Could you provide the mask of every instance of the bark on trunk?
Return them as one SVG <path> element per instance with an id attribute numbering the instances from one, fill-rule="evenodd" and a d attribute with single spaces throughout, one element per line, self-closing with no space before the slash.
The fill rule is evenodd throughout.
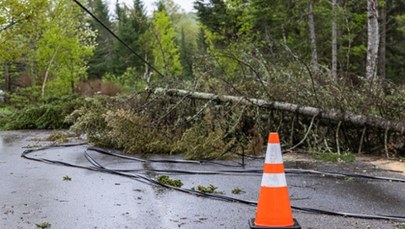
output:
<path id="1" fill-rule="evenodd" d="M 367 4 L 368 26 L 368 47 L 367 56 L 366 73 L 366 77 L 371 83 L 375 80 L 377 73 L 377 60 L 379 41 L 379 34 L 378 17 L 378 13 L 377 9 L 378 1 L 376 0 L 367 0 Z"/>
<path id="2" fill-rule="evenodd" d="M 315 73 L 317 73 L 319 68 L 318 67 L 317 47 L 316 42 L 316 37 L 314 20 L 314 16 L 312 6 L 312 2 L 311 2 L 309 3 L 308 4 L 308 10 L 309 28 L 310 35 L 311 51 L 311 61 L 312 71 Z"/>
<path id="3" fill-rule="evenodd" d="M 387 0 L 386 2 L 385 0 L 380 9 L 380 17 L 381 27 L 380 38 L 380 45 L 379 52 L 380 50 L 379 57 L 379 75 L 381 79 L 385 79 L 385 71 L 386 51 L 386 22 L 387 24 L 386 17 L 386 8 Z"/>
<path id="4" fill-rule="evenodd" d="M 148 57 L 146 53 L 145 55 L 145 61 L 146 59 L 145 66 L 145 70 L 144 74 L 143 78 L 144 76 L 144 81 L 145 81 L 148 86 L 149 84 L 151 79 L 152 73 L 149 69 L 149 65 L 146 62 L 148 61 Z"/>
<path id="5" fill-rule="evenodd" d="M 333 16 L 332 21 L 332 59 L 331 74 L 333 79 L 336 79 L 337 77 L 337 0 L 333 0 L 332 5 Z"/>
<path id="6" fill-rule="evenodd" d="M 177 96 L 182 97 L 187 96 L 191 98 L 203 100 L 211 100 L 219 102 L 234 102 L 239 104 L 252 105 L 261 107 L 295 113 L 312 117 L 316 115 L 318 118 L 328 120 L 346 122 L 358 126 L 370 126 L 384 130 L 388 129 L 392 131 L 403 133 L 405 132 L 405 121 L 394 121 L 388 120 L 378 117 L 374 117 L 362 115 L 358 115 L 350 112 L 346 112 L 331 110 L 324 110 L 319 108 L 288 103 L 285 102 L 269 101 L 259 99 L 225 95 L 218 95 L 210 93 L 195 92 L 177 89 L 172 89 L 156 88 L 154 89 L 146 89 L 149 91 L 156 94 L 164 94 L 170 96 Z"/>

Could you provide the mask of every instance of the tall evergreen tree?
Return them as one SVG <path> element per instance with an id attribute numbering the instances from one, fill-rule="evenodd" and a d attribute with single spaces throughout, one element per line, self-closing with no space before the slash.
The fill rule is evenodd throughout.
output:
<path id="1" fill-rule="evenodd" d="M 235 15 L 231 14 L 228 7 L 226 2 L 223 0 L 210 0 L 208 4 L 203 0 L 198 0 L 194 2 L 194 7 L 197 11 L 197 15 L 201 23 L 210 31 L 215 34 L 220 36 L 222 39 L 217 41 L 217 45 L 225 46 L 231 41 L 237 40 L 238 24 L 239 23 L 235 23 Z"/>
<path id="2" fill-rule="evenodd" d="M 143 44 L 142 35 L 144 34 L 148 27 L 147 19 L 144 7 L 142 1 L 138 0 L 134 0 L 134 7 L 131 9 L 124 5 L 120 5 L 117 1 L 116 8 L 116 20 L 115 29 L 118 36 L 135 51 L 136 51 L 139 56 L 144 56 Z M 119 42 L 115 40 L 114 57 L 114 74 L 119 75 L 123 74 L 129 67 L 135 68 L 137 72 L 142 72 L 144 64 L 141 59 L 125 47 Z"/>
<path id="3" fill-rule="evenodd" d="M 387 14 L 386 23 L 386 51 L 385 55 L 386 55 L 385 67 L 386 79 L 396 82 L 401 83 L 405 83 L 405 65 L 403 64 L 405 61 L 405 2 L 400 0 L 385 0 L 385 6 Z"/>
<path id="4" fill-rule="evenodd" d="M 192 52 L 193 48 L 189 42 L 187 41 L 185 33 L 184 28 L 181 29 L 180 48 L 179 46 L 180 52 L 180 60 L 184 70 L 183 73 L 184 77 L 187 78 L 191 78 L 193 74 L 193 57 Z"/>
<path id="5" fill-rule="evenodd" d="M 94 51 L 94 55 L 92 57 L 89 62 L 89 68 L 88 70 L 89 78 L 100 78 L 106 73 L 112 71 L 113 47 L 113 38 L 106 29 L 102 27 L 99 23 L 92 19 L 91 18 L 90 24 L 93 29 L 97 31 L 97 35 L 96 40 L 97 45 Z M 108 6 L 101 0 L 90 0 L 90 6 L 93 13 L 108 27 L 112 30 L 112 24 L 109 17 L 108 12 Z"/>

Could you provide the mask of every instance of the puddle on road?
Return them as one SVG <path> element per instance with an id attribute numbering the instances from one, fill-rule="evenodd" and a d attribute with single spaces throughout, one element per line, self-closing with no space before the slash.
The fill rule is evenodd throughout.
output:
<path id="1" fill-rule="evenodd" d="M 377 181 L 355 178 L 345 178 L 341 179 L 327 176 L 328 177 L 312 177 L 319 183 L 314 191 L 315 196 L 319 195 L 328 197 L 329 201 L 333 202 L 338 205 L 341 204 L 343 208 L 349 207 L 348 211 L 356 211 L 352 208 L 368 209 L 370 214 L 374 211 L 382 213 L 380 209 L 385 210 L 384 214 L 396 214 L 399 212 L 405 212 L 405 206 L 403 205 L 404 195 L 397 191 L 402 189 L 398 188 L 404 183 Z"/>
<path id="2" fill-rule="evenodd" d="M 0 149 L 4 149 L 7 146 L 11 146 L 16 142 L 21 140 L 22 138 L 23 140 L 23 136 L 18 134 L 9 134 L 3 135 L 1 132 L 0 134 Z"/>
<path id="3" fill-rule="evenodd" d="M 36 137 L 40 136 L 41 137 L 48 133 L 50 131 L 36 131 L 26 130 L 24 131 L 0 131 L 0 152 L 4 152 L 7 147 L 18 147 L 16 148 L 28 146 L 27 145 L 27 141 L 30 142 L 29 138 L 27 137 Z"/>
<path id="4" fill-rule="evenodd" d="M 344 189 L 351 193 L 351 195 L 355 196 L 360 199 L 370 202 L 378 203 L 379 205 L 383 204 L 390 207 L 395 208 L 395 207 L 400 208 L 404 208 L 402 203 L 403 199 L 391 192 L 388 187 L 394 183 L 386 182 L 376 182 L 365 180 L 354 179 L 349 181 L 344 182 Z M 400 183 L 396 183 L 393 185 L 401 185 Z"/>

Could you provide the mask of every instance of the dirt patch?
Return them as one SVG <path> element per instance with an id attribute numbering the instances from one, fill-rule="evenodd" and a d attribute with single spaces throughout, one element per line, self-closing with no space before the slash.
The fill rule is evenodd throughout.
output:
<path id="1" fill-rule="evenodd" d="M 405 175 L 405 158 L 387 159 L 382 157 L 374 156 L 367 156 L 361 155 L 363 156 L 356 156 L 355 161 L 373 165 L 379 169 L 390 171 L 398 173 Z M 319 164 L 317 160 L 313 159 L 309 153 L 305 153 L 288 152 L 290 153 L 283 154 L 283 160 L 288 163 L 289 162 L 294 162 L 296 165 L 297 163 L 304 164 L 313 164 L 311 165 Z"/>
<path id="2" fill-rule="evenodd" d="M 391 160 L 379 157 L 359 156 L 355 158 L 357 159 L 356 160 L 367 162 L 376 166 L 379 168 L 386 170 L 391 170 L 394 172 L 398 172 L 402 174 L 405 174 L 405 160 L 403 159 L 393 159 Z"/>
<path id="3" fill-rule="evenodd" d="M 306 153 L 305 153 L 290 152 L 283 154 L 283 160 L 287 162 L 288 161 L 297 161 L 309 162 L 313 162 L 317 161 L 315 160 L 307 153 Z"/>

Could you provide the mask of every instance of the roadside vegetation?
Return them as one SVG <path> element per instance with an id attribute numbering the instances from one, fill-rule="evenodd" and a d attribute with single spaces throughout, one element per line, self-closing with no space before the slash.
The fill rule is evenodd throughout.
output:
<path id="1" fill-rule="evenodd" d="M 405 156 L 405 122 L 405 67 L 402 63 L 405 59 L 405 4 L 391 0 L 385 0 L 373 8 L 361 1 L 349 1 L 333 4 L 323 0 L 313 6 L 310 1 L 276 1 L 269 5 L 269 1 L 256 0 L 242 1 L 195 1 L 196 13 L 184 13 L 170 0 L 160 0 L 151 14 L 147 14 L 141 0 L 134 0 L 132 7 L 117 3 L 112 19 L 105 3 L 100 0 L 87 1 L 86 6 L 124 41 L 136 54 L 117 41 L 98 23 L 70 1 L 5 1 L 0 7 L 16 9 L 0 15 L 0 75 L 0 88 L 4 91 L 0 103 L 0 129 L 68 129 L 78 134 L 85 134 L 89 142 L 99 146 L 120 149 L 129 154 L 183 154 L 185 158 L 199 160 L 231 158 L 237 154 L 262 155 L 265 150 L 268 131 L 280 132 L 283 150 L 308 151 L 315 159 L 339 162 L 354 160 L 354 155 L 360 153 L 372 153 L 389 157 Z M 208 92 L 220 96 L 226 95 L 296 104 L 298 108 L 313 107 L 343 115 L 332 118 L 321 118 L 319 114 L 313 115 L 303 114 L 299 109 L 288 111 L 253 104 L 192 97 L 193 92 Z M 373 118 L 392 126 L 371 123 L 354 125 L 343 118 L 346 112 Z M 157 87 L 189 90 L 190 94 L 182 96 L 154 92 Z M 375 10 L 385 13 L 385 18 L 379 18 L 375 27 Z M 31 12 L 31 17 L 21 18 L 24 12 Z"/>
<path id="2" fill-rule="evenodd" d="M 15 107 L 8 107 L 0 112 L 0 123 L 2 124 L 1 128 L 5 130 L 22 129 L 65 129 L 70 126 L 64 122 L 66 116 L 73 112 L 76 109 L 80 107 L 84 100 L 84 99 L 75 95 L 67 95 L 59 98 L 54 98 L 50 97 L 32 104 L 23 104 L 21 108 Z"/>

